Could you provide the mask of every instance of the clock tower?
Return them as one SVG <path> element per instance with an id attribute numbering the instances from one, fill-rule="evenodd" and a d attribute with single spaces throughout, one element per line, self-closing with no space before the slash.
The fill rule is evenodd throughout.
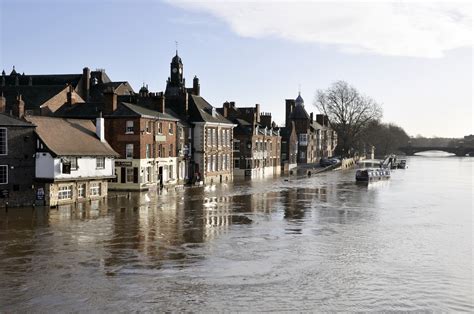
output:
<path id="1" fill-rule="evenodd" d="M 185 87 L 185 81 L 183 77 L 183 64 L 181 59 L 178 54 L 178 52 L 176 49 L 176 55 L 172 59 L 170 66 L 170 76 L 167 81 L 166 91 L 165 94 L 170 95 L 179 95 L 180 91 L 184 91 Z"/>

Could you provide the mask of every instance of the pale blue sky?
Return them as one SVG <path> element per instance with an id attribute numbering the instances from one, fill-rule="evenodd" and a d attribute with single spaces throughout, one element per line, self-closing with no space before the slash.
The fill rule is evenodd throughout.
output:
<path id="1" fill-rule="evenodd" d="M 54 73 L 80 73 L 83 67 L 104 68 L 112 80 L 128 80 L 137 92 L 144 81 L 152 91 L 164 90 L 169 71 L 169 64 L 175 49 L 175 41 L 179 41 L 179 53 L 183 60 L 185 75 L 189 86 L 195 74 L 200 78 L 202 95 L 214 106 L 221 106 L 224 101 L 236 101 L 237 105 L 248 106 L 260 103 L 263 111 L 272 112 L 277 123 L 284 122 L 284 98 L 296 98 L 299 83 L 308 111 L 318 111 L 312 106 L 315 90 L 327 88 L 334 80 L 345 80 L 383 105 L 384 121 L 398 123 L 411 135 L 459 137 L 473 132 L 472 85 L 472 10 L 471 4 L 441 7 L 423 6 L 419 7 L 399 6 L 395 8 L 368 3 L 360 4 L 339 1 L 337 7 L 317 2 L 262 2 L 235 2 L 228 4 L 217 2 L 105 1 L 98 4 L 92 1 L 1 1 L 1 37 L 0 64 L 8 73 L 15 64 L 17 71 L 29 74 Z"/>

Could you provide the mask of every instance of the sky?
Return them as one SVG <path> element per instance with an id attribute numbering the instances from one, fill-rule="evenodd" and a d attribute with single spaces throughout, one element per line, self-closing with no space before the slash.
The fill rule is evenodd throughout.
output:
<path id="1" fill-rule="evenodd" d="M 285 99 L 296 98 L 300 89 L 308 112 L 319 112 L 313 105 L 316 91 L 326 89 L 335 81 L 344 80 L 366 95 L 376 100 L 383 107 L 383 121 L 400 125 L 411 135 L 459 137 L 473 133 L 472 76 L 472 14 L 472 2 L 390 1 L 275 1 L 265 0 L 255 1 L 107 0 L 103 1 L 53 0 L 36 1 L 18 0 L 0 0 L 0 65 L 8 74 L 14 64 L 18 72 L 28 74 L 82 73 L 82 67 L 103 68 L 113 81 L 129 81 L 136 92 L 145 82 L 151 91 L 163 91 L 170 72 L 170 62 L 175 53 L 176 45 L 184 64 L 184 73 L 189 87 L 195 74 L 200 78 L 201 96 L 218 108 L 226 101 L 235 101 L 237 106 L 252 106 L 259 102 L 262 112 L 271 112 L 275 122 L 284 123 Z"/>

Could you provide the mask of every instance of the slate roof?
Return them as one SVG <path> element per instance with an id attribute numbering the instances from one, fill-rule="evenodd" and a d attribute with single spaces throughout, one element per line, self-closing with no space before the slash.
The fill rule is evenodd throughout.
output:
<path id="1" fill-rule="evenodd" d="M 25 109 L 30 110 L 39 109 L 41 105 L 67 88 L 66 84 L 59 86 L 55 85 L 49 86 L 45 85 L 41 86 L 29 86 L 0 86 L 0 95 L 2 92 L 6 99 L 7 105 L 6 111 L 10 110 L 15 102 L 18 95 L 20 94 L 22 95 L 22 99 L 25 103 Z"/>
<path id="2" fill-rule="evenodd" d="M 114 117 L 121 117 L 119 116 L 127 117 L 136 116 L 156 118 L 164 119 L 165 120 L 178 121 L 178 118 L 167 113 L 162 113 L 158 111 L 141 106 L 129 103 L 122 102 L 114 113 L 109 116 Z"/>
<path id="3" fill-rule="evenodd" d="M 76 87 L 80 81 L 82 77 L 82 73 L 80 74 L 57 74 L 35 75 L 18 75 L 20 74 L 4 76 L 6 85 L 15 85 L 15 78 L 18 77 L 20 85 L 28 85 L 31 77 L 33 86 L 38 85 L 60 85 L 65 86 L 63 85 L 69 84 Z"/>
<path id="4" fill-rule="evenodd" d="M 9 127 L 13 126 L 16 127 L 34 127 L 34 125 L 30 123 L 4 113 L 0 113 L 0 126 L 4 126 Z"/>
<path id="5" fill-rule="evenodd" d="M 295 106 L 293 111 L 290 116 L 290 119 L 308 119 L 310 118 L 307 112 L 304 108 L 303 106 Z"/>
<path id="6" fill-rule="evenodd" d="M 234 124 L 225 118 L 215 110 L 215 115 L 212 115 L 212 111 L 214 107 L 208 103 L 205 99 L 200 96 L 189 94 L 189 103 L 191 107 L 190 110 L 191 114 L 190 121 L 193 122 L 207 122 L 229 124 Z"/>
<path id="7" fill-rule="evenodd" d="M 98 117 L 100 112 L 103 112 L 104 103 L 100 102 L 86 102 L 84 103 L 66 104 L 62 106 L 52 114 L 56 117 L 71 118 L 94 119 Z"/>
<path id="8" fill-rule="evenodd" d="M 95 133 L 96 129 L 95 125 L 89 120 L 67 119 L 39 116 L 28 116 L 26 119 L 37 126 L 35 131 L 39 137 L 52 153 L 57 156 L 119 156 L 111 147 L 107 142 L 101 142 Z"/>
<path id="9" fill-rule="evenodd" d="M 124 81 L 118 81 L 116 82 L 109 82 L 95 85 L 91 86 L 90 91 L 90 99 L 96 101 L 101 101 L 104 93 L 107 89 L 112 88 L 115 92 L 120 86 L 124 85 L 128 87 L 128 91 L 134 93 L 133 89 L 132 88 L 128 82 Z M 124 95 L 117 95 L 120 96 L 126 96 Z M 130 94 L 126 94 L 127 96 Z"/>

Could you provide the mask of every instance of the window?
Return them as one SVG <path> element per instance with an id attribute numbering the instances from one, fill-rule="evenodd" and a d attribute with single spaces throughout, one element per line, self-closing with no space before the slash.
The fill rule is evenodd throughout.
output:
<path id="1" fill-rule="evenodd" d="M 151 158 L 151 144 L 146 144 L 146 158 Z"/>
<path id="2" fill-rule="evenodd" d="M 215 157 L 214 155 L 210 158 L 212 158 L 212 171 L 216 171 L 217 169 L 216 165 L 217 161 L 216 155 Z"/>
<path id="3" fill-rule="evenodd" d="M 170 122 L 169 125 L 169 134 L 173 134 L 174 130 L 173 123 Z"/>
<path id="4" fill-rule="evenodd" d="M 129 159 L 133 159 L 133 155 L 134 145 L 132 144 L 126 144 L 126 158 Z"/>
<path id="5" fill-rule="evenodd" d="M 147 182 L 151 182 L 152 180 L 152 167 L 147 167 Z"/>
<path id="6" fill-rule="evenodd" d="M 212 134 L 211 129 L 207 128 L 209 129 L 206 129 L 207 133 L 207 146 L 211 146 L 212 144 Z"/>
<path id="7" fill-rule="evenodd" d="M 70 199 L 72 198 L 72 186 L 70 185 L 66 185 L 68 186 L 60 186 L 59 189 L 58 194 L 58 198 L 59 200 Z"/>
<path id="8" fill-rule="evenodd" d="M 308 142 L 308 135 L 306 134 L 299 134 L 299 141 L 300 145 L 306 146 Z"/>
<path id="9" fill-rule="evenodd" d="M 213 129 L 211 130 L 212 134 L 212 146 L 216 146 L 217 142 L 217 138 L 216 129 Z"/>
<path id="10" fill-rule="evenodd" d="M 240 141 L 236 140 L 235 142 L 234 140 L 233 146 L 233 150 L 236 151 L 240 151 Z"/>
<path id="11" fill-rule="evenodd" d="M 158 150 L 158 157 L 164 157 L 162 153 L 163 148 L 161 143 L 160 145 L 159 143 Z"/>
<path id="12" fill-rule="evenodd" d="M 162 134 L 162 124 L 160 121 L 158 124 L 158 134 Z"/>
<path id="13" fill-rule="evenodd" d="M 212 168 L 211 158 L 212 157 L 208 156 L 207 161 L 207 171 L 210 172 Z"/>
<path id="14" fill-rule="evenodd" d="M 99 157 L 97 158 L 96 159 L 96 169 L 104 169 L 105 167 L 105 158 L 103 157 Z"/>
<path id="15" fill-rule="evenodd" d="M 220 129 L 219 131 L 218 129 L 218 145 L 221 146 L 224 144 L 223 139 L 224 130 Z"/>
<path id="16" fill-rule="evenodd" d="M 151 133 L 152 129 L 152 123 L 153 123 L 152 121 L 148 121 L 147 123 L 146 121 L 146 133 Z"/>
<path id="17" fill-rule="evenodd" d="M 218 157 L 218 168 L 216 168 L 220 171 L 224 170 L 223 169 L 223 157 L 224 156 L 220 155 Z"/>
<path id="18" fill-rule="evenodd" d="M 127 183 L 131 183 L 134 182 L 134 172 L 133 168 L 128 167 L 127 169 L 126 167 L 126 181 Z"/>
<path id="19" fill-rule="evenodd" d="M 170 180 L 174 178 L 173 171 L 173 165 L 169 165 L 169 178 Z"/>
<path id="20" fill-rule="evenodd" d="M 6 165 L 0 165 L 0 184 L 8 184 L 8 166 Z"/>
<path id="21" fill-rule="evenodd" d="M 126 132 L 124 133 L 129 134 L 133 134 L 134 132 L 134 122 L 132 121 L 126 121 Z"/>
<path id="22" fill-rule="evenodd" d="M 76 157 L 70 157 L 69 160 L 70 160 L 71 170 L 77 170 L 78 168 L 78 158 Z"/>
<path id="23" fill-rule="evenodd" d="M 7 137 L 7 129 L 5 128 L 0 128 L 0 155 L 6 155 L 8 154 Z"/>
<path id="24" fill-rule="evenodd" d="M 234 162 L 234 168 L 236 168 L 236 169 L 240 168 L 240 160 L 239 159 L 235 159 Z"/>
<path id="25" fill-rule="evenodd" d="M 78 187 L 78 198 L 84 198 L 85 196 L 85 184 L 79 184 Z"/>
<path id="26" fill-rule="evenodd" d="M 95 182 L 91 182 L 90 185 L 90 196 L 100 196 L 101 194 L 101 183 Z"/>
<path id="27" fill-rule="evenodd" d="M 174 155 L 173 148 L 173 144 L 170 144 L 169 149 L 169 157 L 175 156 Z"/>

